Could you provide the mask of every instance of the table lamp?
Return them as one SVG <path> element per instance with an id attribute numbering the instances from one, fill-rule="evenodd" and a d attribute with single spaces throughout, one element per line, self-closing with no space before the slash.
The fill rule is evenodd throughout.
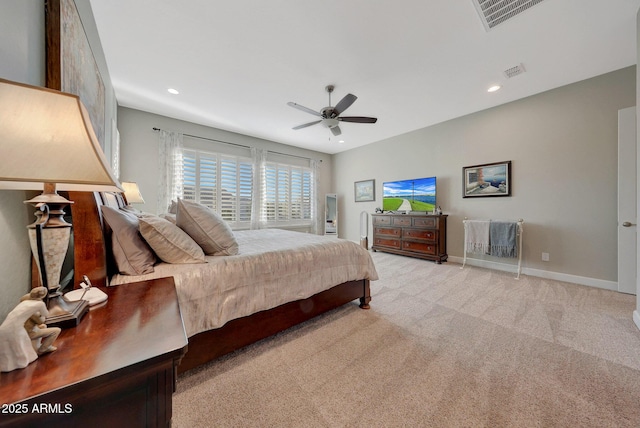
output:
<path id="1" fill-rule="evenodd" d="M 37 207 L 35 222 L 27 227 L 32 251 L 37 264 L 42 284 L 48 289 L 47 304 L 49 315 L 45 323 L 50 326 L 68 327 L 77 325 L 88 310 L 88 303 L 84 300 L 73 302 L 66 300 L 60 291 L 60 273 L 69 242 L 71 225 L 64 220 L 64 207 L 72 202 L 58 194 L 56 190 L 73 191 L 122 191 L 117 179 L 113 175 L 92 127 L 88 113 L 78 96 L 53 90 L 0 79 L 0 144 L 4 158 L 0 165 L 0 189 L 27 190 L 45 190 L 42 194 L 26 202 Z"/>
<path id="2" fill-rule="evenodd" d="M 124 191 L 124 195 L 126 200 L 128 204 L 132 204 L 136 203 L 143 204 L 145 203 L 138 186 L 136 182 L 127 182 L 123 181 L 121 184 Z"/>

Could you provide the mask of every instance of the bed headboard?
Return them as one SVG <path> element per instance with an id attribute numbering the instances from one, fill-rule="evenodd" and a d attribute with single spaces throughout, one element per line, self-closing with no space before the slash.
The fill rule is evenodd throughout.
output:
<path id="1" fill-rule="evenodd" d="M 110 277 L 115 271 L 115 266 L 108 242 L 108 234 L 102 217 L 101 206 L 106 205 L 115 208 L 121 208 L 126 205 L 122 194 L 109 192 L 69 192 L 69 199 L 74 202 L 71 206 L 72 219 L 74 230 L 74 287 L 78 287 L 84 274 L 88 276 L 94 286 L 107 286 Z"/>

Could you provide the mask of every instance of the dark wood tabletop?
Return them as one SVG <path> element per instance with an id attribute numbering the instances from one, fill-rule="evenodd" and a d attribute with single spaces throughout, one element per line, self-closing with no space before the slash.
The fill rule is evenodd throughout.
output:
<path id="1" fill-rule="evenodd" d="M 26 368 L 0 374 L 0 404 L 15 403 L 34 399 L 69 386 L 89 381 L 125 368 L 169 354 L 182 355 L 187 344 L 187 340 L 174 284 L 171 277 L 100 289 L 107 293 L 108 301 L 91 309 L 78 326 L 63 330 L 54 344 L 58 349 L 52 353 L 41 356 Z"/>

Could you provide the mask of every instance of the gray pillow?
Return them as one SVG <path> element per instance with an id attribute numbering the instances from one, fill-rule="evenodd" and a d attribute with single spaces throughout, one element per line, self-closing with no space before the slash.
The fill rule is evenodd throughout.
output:
<path id="1" fill-rule="evenodd" d="M 161 260 L 167 263 L 177 264 L 184 263 L 204 263 L 205 259 L 203 251 L 194 240 L 189 237 L 184 231 L 169 221 L 160 217 L 154 216 L 144 216 L 139 219 L 140 233 Z"/>
<path id="2" fill-rule="evenodd" d="M 238 245 L 234 235 L 230 227 L 217 213 L 205 206 L 194 202 L 179 199 L 178 204 L 176 218 L 176 224 L 198 243 L 206 255 L 233 255 L 238 254 Z"/>
<path id="3" fill-rule="evenodd" d="M 139 233 L 138 224 L 138 217 L 132 213 L 106 206 L 101 207 L 103 216 L 111 230 L 111 247 L 117 268 L 120 274 L 129 275 L 140 275 L 150 273 L 154 271 L 153 266 L 157 260 L 155 255 L 152 250 Z"/>

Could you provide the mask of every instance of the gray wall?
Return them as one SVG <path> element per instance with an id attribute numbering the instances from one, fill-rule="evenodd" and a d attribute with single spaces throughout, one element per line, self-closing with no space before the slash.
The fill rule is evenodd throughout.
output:
<path id="1" fill-rule="evenodd" d="M 617 111 L 636 104 L 636 70 L 634 66 L 396 137 L 335 155 L 334 160 L 334 181 L 340 197 L 340 236 L 359 242 L 359 215 L 362 210 L 373 212 L 376 207 L 381 207 L 382 182 L 437 175 L 437 201 L 448 217 L 448 253 L 457 261 L 463 256 L 463 219 L 524 219 L 524 264 L 529 273 L 607 288 L 615 288 L 617 279 Z M 462 167 L 466 166 L 512 160 L 512 197 L 471 199 L 462 199 Z M 354 203 L 353 182 L 372 178 L 376 180 L 376 202 Z M 550 252 L 550 262 L 541 262 L 541 252 Z M 510 263 L 510 260 L 494 259 L 499 263 Z"/>
<path id="2" fill-rule="evenodd" d="M 637 281 L 636 306 L 633 317 L 635 323 L 640 329 L 640 275 L 637 275 L 636 280 Z M 636 18 L 636 29 L 637 51 L 637 58 L 640 58 L 640 8 Z M 640 70 L 636 70 L 636 100 L 640 100 Z M 636 130 L 638 129 L 637 123 L 640 123 L 640 112 L 638 108 L 636 108 L 636 112 L 637 116 L 636 121 Z M 640 239 L 638 239 L 638 235 L 636 235 L 637 243 L 637 254 L 640 254 Z M 636 131 L 637 147 L 640 147 L 640 134 Z M 637 150 L 637 161 L 636 165 L 640 165 L 640 150 Z M 640 213 L 640 196 L 637 199 L 638 206 L 637 213 Z M 637 189 L 640 189 L 640 175 L 637 174 L 638 180 L 638 184 Z M 637 274 L 640 270 L 640 262 L 638 262 Z"/>
<path id="3" fill-rule="evenodd" d="M 45 85 L 45 35 L 44 4 L 43 0 L 24 0 L 14 1 L 4 0 L 2 4 L 0 14 L 0 78 L 41 86 Z M 33 215 L 34 209 L 25 205 L 23 201 L 30 198 L 24 192 L 0 190 L 0 234 L 3 238 L 3 244 L 0 248 L 0 287 L 0 323 L 6 315 L 18 302 L 19 298 L 30 289 L 30 250 L 25 227 L 36 219 Z M 105 84 L 106 110 L 116 115 L 116 103 L 94 21 L 89 0 L 76 0 L 77 7 L 99 67 Z M 109 139 L 111 130 L 107 125 L 106 134 Z M 107 144 L 105 152 L 110 153 L 110 148 Z"/>
<path id="4" fill-rule="evenodd" d="M 36 85 L 43 85 L 45 69 L 44 34 L 44 8 L 42 0 L 27 0 L 23 1 L 3 1 L 0 17 L 0 26 L 2 33 L 0 40 L 0 77 L 10 80 Z M 3 291 L 0 295 L 0 322 L 18 302 L 19 298 L 30 289 L 30 252 L 26 227 L 35 218 L 23 202 L 26 198 L 25 192 L 0 190 L 0 233 L 3 243 L 0 248 L 0 287 Z"/>
<path id="5" fill-rule="evenodd" d="M 321 160 L 319 168 L 320 184 L 319 194 L 323 195 L 330 191 L 332 162 L 330 155 L 313 151 L 306 150 L 273 142 L 191 123 L 129 108 L 120 107 L 118 113 L 118 128 L 120 133 L 121 175 L 121 181 L 133 181 L 137 182 L 146 203 L 135 207 L 148 212 L 159 213 L 164 210 L 156 206 L 158 183 L 160 178 L 158 168 L 158 133 L 151 129 L 155 127 L 169 131 L 174 131 L 206 138 L 261 148 L 274 151 Z M 205 140 L 184 137 L 184 146 L 204 150 L 216 151 L 222 148 L 229 151 L 230 147 Z M 286 156 L 284 160 L 296 161 L 294 157 L 287 160 Z M 324 205 L 319 208 L 324 214 Z"/>

